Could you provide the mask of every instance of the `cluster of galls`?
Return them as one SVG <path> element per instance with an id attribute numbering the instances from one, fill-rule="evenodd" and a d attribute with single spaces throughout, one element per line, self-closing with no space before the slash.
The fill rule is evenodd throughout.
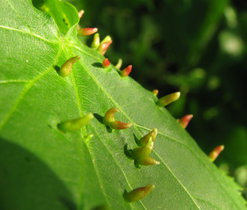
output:
<path id="1" fill-rule="evenodd" d="M 159 164 L 159 162 L 150 157 L 150 155 L 153 149 L 153 145 L 157 135 L 157 130 L 156 128 L 136 142 L 140 146 L 132 150 L 125 150 L 126 155 L 130 158 L 134 160 L 136 166 L 139 167 L 139 165 L 150 165 Z M 65 133 L 68 132 L 72 132 L 80 129 L 87 124 L 95 117 L 91 112 L 86 115 L 75 119 L 65 121 L 58 124 L 57 126 L 59 130 Z M 116 120 L 114 114 L 120 111 L 116 108 L 110 108 L 105 114 L 103 119 L 103 123 L 108 127 L 112 129 L 126 129 L 132 126 L 132 123 L 126 123 Z M 146 196 L 150 192 L 154 189 L 155 185 L 146 185 L 146 186 L 135 189 L 129 192 L 125 191 L 123 196 L 127 202 L 134 202 L 139 200 Z M 89 134 L 90 138 L 93 136 Z"/>
<path id="2" fill-rule="evenodd" d="M 138 167 L 141 165 L 156 165 L 161 163 L 150 156 L 152 152 L 154 147 L 154 143 L 158 132 L 156 128 L 155 128 L 135 143 L 139 146 L 134 149 L 128 150 L 126 145 L 124 150 L 126 155 L 130 158 L 134 160 L 134 164 Z M 95 33 L 99 30 L 96 28 L 78 28 L 78 35 L 86 36 L 90 35 L 95 34 L 90 48 L 96 49 L 100 54 L 104 55 L 111 44 L 112 40 L 110 36 L 107 36 L 101 41 L 98 33 Z M 80 129 L 87 124 L 95 117 L 91 112 L 86 115 L 75 119 L 65 121 L 58 124 L 57 126 L 59 130 L 65 133 L 68 132 L 72 132 Z M 114 114 L 120 111 L 116 108 L 111 108 L 104 114 L 103 122 L 108 128 L 113 129 L 126 129 L 132 126 L 132 123 L 126 123 L 119 121 L 115 120 Z M 150 192 L 154 189 L 154 185 L 146 185 L 146 186 L 135 189 L 129 192 L 124 191 L 124 197 L 126 201 L 130 202 L 134 202 L 139 200 L 146 196 Z M 60 76 L 65 77 L 69 76 L 72 70 L 73 66 L 80 58 L 78 55 L 67 60 L 57 71 Z M 180 92 L 176 92 L 164 96 L 158 99 L 156 103 L 158 106 L 162 107 L 166 106 L 180 98 Z M 124 77 L 128 76 L 132 70 L 132 65 L 128 66 L 122 70 L 120 70 L 122 63 L 122 59 L 119 59 L 115 67 L 121 76 Z M 180 125 L 185 129 L 194 115 L 188 114 L 177 120 Z M 209 155 L 210 160 L 213 162 L 224 148 L 224 146 L 220 145 L 215 148 Z M 107 68 L 111 65 L 109 59 L 105 58 L 102 62 L 102 67 Z M 81 18 L 85 11 L 79 11 L 79 17 Z M 153 93 L 156 97 L 158 94 L 158 90 L 153 90 Z M 88 138 L 92 138 L 92 135 L 89 135 Z"/>
<path id="3" fill-rule="evenodd" d="M 153 130 L 143 137 L 138 141 L 137 140 L 138 147 L 132 150 L 128 150 L 126 145 L 125 149 L 125 153 L 129 158 L 133 159 L 136 166 L 137 167 L 139 168 L 141 164 L 142 165 L 157 165 L 161 163 L 150 156 L 153 150 L 154 144 L 157 134 L 157 130 L 155 127 Z"/>

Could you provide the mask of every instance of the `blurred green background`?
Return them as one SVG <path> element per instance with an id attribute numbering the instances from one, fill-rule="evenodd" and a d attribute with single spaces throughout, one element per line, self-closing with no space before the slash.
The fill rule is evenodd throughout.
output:
<path id="1" fill-rule="evenodd" d="M 102 38 L 110 33 L 114 42 L 106 55 L 115 64 L 120 57 L 124 59 L 124 65 L 133 64 L 134 69 L 131 76 L 149 90 L 159 89 L 159 97 L 179 89 L 182 93 L 182 98 L 168 108 L 174 117 L 179 118 L 186 114 L 193 114 L 194 118 L 187 129 L 204 151 L 208 154 L 216 145 L 225 144 L 225 150 L 215 163 L 232 175 L 246 190 L 247 186 L 247 114 L 246 110 L 247 104 L 246 96 L 247 64 L 247 50 L 246 46 L 247 38 L 247 0 L 241 0 L 133 0 L 110 0 L 106 1 L 96 0 L 91 1 L 81 0 L 69 0 L 79 9 L 84 9 L 86 12 L 80 23 L 82 27 L 98 27 Z M 86 41 L 90 43 L 92 38 Z"/>

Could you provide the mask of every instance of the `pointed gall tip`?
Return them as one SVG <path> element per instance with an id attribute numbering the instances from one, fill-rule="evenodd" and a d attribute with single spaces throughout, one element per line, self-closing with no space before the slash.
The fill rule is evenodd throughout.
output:
<path id="1" fill-rule="evenodd" d="M 178 91 L 178 92 L 173 93 L 173 96 L 175 101 L 179 99 L 181 95 L 181 92 Z"/>
<path id="2" fill-rule="evenodd" d="M 156 137 L 158 133 L 158 132 L 157 128 L 152 129 L 147 135 L 146 135 L 141 138 L 137 143 L 139 146 L 144 146 L 148 144 L 150 140 L 152 143 L 156 140 Z"/>
<path id="3" fill-rule="evenodd" d="M 95 33 L 97 34 L 94 34 L 93 40 L 91 44 L 91 46 L 93 49 L 97 49 L 100 45 L 100 38 L 99 33 Z"/>
<path id="4" fill-rule="evenodd" d="M 124 195 L 125 200 L 128 202 L 135 202 L 140 200 L 149 194 L 155 187 L 155 185 L 149 184 L 150 185 L 146 185 L 146 186 L 135 189 L 129 192 L 125 192 Z"/>
<path id="5" fill-rule="evenodd" d="M 78 17 L 81 19 L 83 16 L 85 12 L 84 10 L 80 10 L 78 13 Z"/>
<path id="6" fill-rule="evenodd" d="M 107 51 L 107 50 L 112 43 L 112 39 L 109 35 L 107 36 L 102 40 L 97 49 L 98 49 L 98 50 L 103 56 Z"/>
<path id="7" fill-rule="evenodd" d="M 111 64 L 108 58 L 105 58 L 102 63 L 102 65 L 105 69 L 106 68 Z"/>
<path id="8" fill-rule="evenodd" d="M 115 66 L 116 68 L 120 70 L 120 69 L 122 66 L 122 62 L 123 62 L 121 58 L 119 58 L 117 64 Z"/>
<path id="9" fill-rule="evenodd" d="M 132 65 L 128 65 L 126 68 L 121 71 L 121 76 L 124 77 L 129 76 L 130 72 L 131 74 L 132 69 Z"/>
<path id="10" fill-rule="evenodd" d="M 79 59 L 80 61 L 80 56 L 76 56 L 75 55 L 74 60 L 76 63 Z"/>
<path id="11" fill-rule="evenodd" d="M 112 43 L 112 41 L 106 41 L 108 42 L 104 42 L 99 45 L 98 50 L 103 56 L 107 51 L 109 47 Z"/>
<path id="12" fill-rule="evenodd" d="M 152 91 L 155 96 L 157 96 L 159 92 L 159 90 L 157 89 L 155 89 Z"/>
<path id="13" fill-rule="evenodd" d="M 214 162 L 220 154 L 224 149 L 224 145 L 220 145 L 216 147 L 211 151 L 210 155 L 209 153 L 209 158 L 211 162 Z"/>
<path id="14" fill-rule="evenodd" d="M 110 127 L 112 127 L 114 129 L 125 129 L 129 128 L 134 124 L 130 123 L 126 123 L 119 121 L 114 121 L 116 122 L 112 122 Z"/>
<path id="15" fill-rule="evenodd" d="M 98 30 L 98 28 L 81 28 L 78 33 L 80 34 L 78 35 L 85 36 L 89 36 L 97 32 Z"/>
<path id="16" fill-rule="evenodd" d="M 189 124 L 191 120 L 193 117 L 193 115 L 191 114 L 189 114 L 182 117 L 183 118 L 178 119 L 179 124 L 184 128 L 186 128 Z"/>
<path id="17" fill-rule="evenodd" d="M 153 142 L 156 138 L 158 133 L 158 129 L 156 128 L 154 128 L 151 132 L 151 133 L 153 140 Z"/>
<path id="18" fill-rule="evenodd" d="M 175 101 L 179 99 L 181 94 L 180 92 L 175 92 L 170 94 L 169 94 L 162 97 L 158 100 L 157 105 L 160 106 L 166 106 Z"/>
<path id="19" fill-rule="evenodd" d="M 112 44 L 112 40 L 111 36 L 107 35 L 102 41 L 101 43 L 111 42 Z"/>
<path id="20" fill-rule="evenodd" d="M 88 121 L 94 118 L 94 114 L 93 113 L 89 113 L 83 117 L 85 118 L 83 119 L 86 119 Z"/>
<path id="21" fill-rule="evenodd" d="M 139 164 L 143 165 L 159 165 L 160 163 L 160 162 L 150 157 L 145 158 L 142 162 L 142 163 Z"/>
<path id="22" fill-rule="evenodd" d="M 154 165 L 160 165 L 160 162 L 155 160 L 154 161 Z"/>

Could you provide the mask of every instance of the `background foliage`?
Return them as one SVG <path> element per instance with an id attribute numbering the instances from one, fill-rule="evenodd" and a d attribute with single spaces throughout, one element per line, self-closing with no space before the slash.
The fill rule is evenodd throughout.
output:
<path id="1" fill-rule="evenodd" d="M 191 112 L 194 117 L 188 129 L 199 145 L 207 152 L 217 145 L 224 144 L 226 149 L 216 163 L 228 171 L 243 187 L 247 187 L 247 154 L 247 131 L 246 127 L 247 119 L 245 86 L 246 88 L 246 52 L 247 30 L 247 2 L 243 0 L 174 0 L 154 1 L 148 0 L 104 1 L 96 0 L 92 1 L 80 0 L 73 0 L 72 3 L 76 5 L 78 9 L 86 10 L 86 15 L 81 21 L 81 26 L 94 26 L 99 28 L 102 35 L 110 34 L 115 42 L 108 54 L 115 63 L 120 56 L 124 59 L 125 65 L 133 64 L 134 68 L 133 77 L 148 89 L 160 89 L 160 96 L 175 90 L 181 90 L 183 94 L 182 100 L 169 107 L 174 116 L 178 117 Z"/>

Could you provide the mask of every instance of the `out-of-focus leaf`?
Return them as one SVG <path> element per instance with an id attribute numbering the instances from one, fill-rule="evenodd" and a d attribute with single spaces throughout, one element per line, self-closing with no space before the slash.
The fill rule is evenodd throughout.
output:
<path id="1" fill-rule="evenodd" d="M 224 10 L 227 6 L 228 0 L 204 0 L 182 1 L 177 0 L 175 1 L 167 1 L 163 9 L 163 12 L 165 15 L 164 19 L 160 19 L 160 21 L 164 21 L 164 24 L 165 36 L 163 37 L 166 41 L 167 46 L 171 52 L 175 55 L 174 59 L 178 62 L 184 65 L 186 63 L 192 65 L 196 63 L 202 54 L 204 49 L 207 45 L 215 31 L 217 27 L 217 24 L 224 14 Z"/>

